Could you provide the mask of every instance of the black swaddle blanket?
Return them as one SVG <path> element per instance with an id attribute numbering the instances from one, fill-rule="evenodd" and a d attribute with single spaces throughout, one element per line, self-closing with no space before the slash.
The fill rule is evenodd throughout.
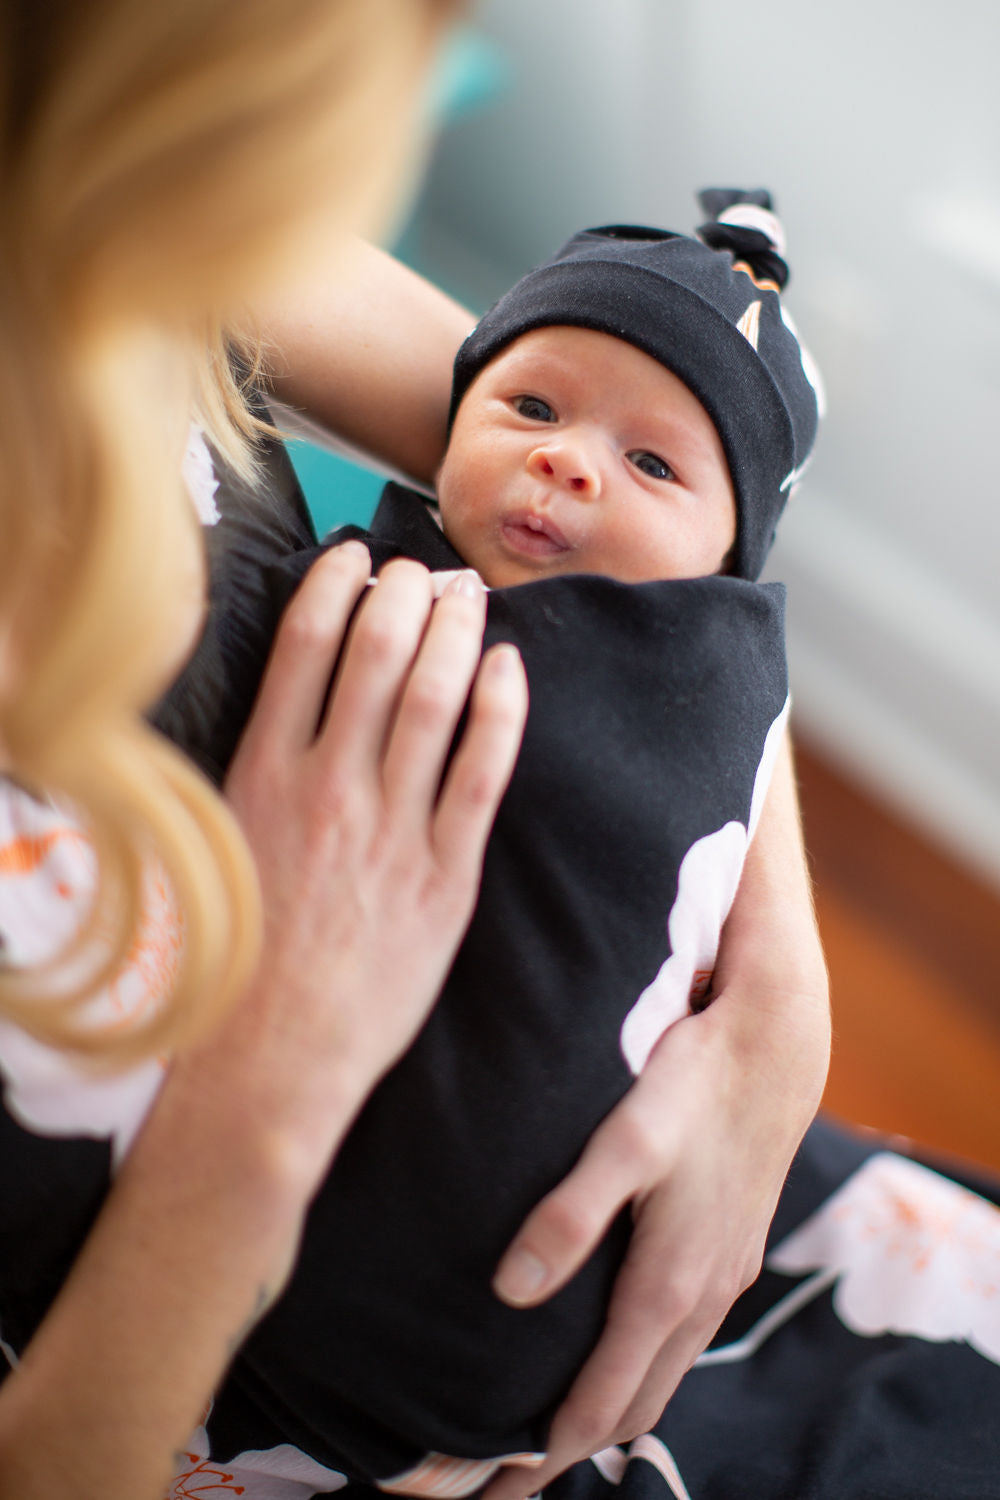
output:
<path id="1" fill-rule="evenodd" d="M 475 1458 L 544 1448 L 547 1422 L 598 1336 L 631 1223 L 623 1213 L 591 1260 L 562 1292 L 538 1309 L 512 1310 L 495 1299 L 489 1283 L 501 1255 L 531 1208 L 567 1173 L 598 1124 L 628 1089 L 655 1036 L 658 987 L 673 957 L 685 989 L 703 979 L 703 962 L 671 953 L 717 875 L 734 882 L 746 841 L 756 780 L 787 698 L 782 588 L 725 577 L 625 585 L 596 575 L 552 578 L 489 594 L 486 641 L 514 641 L 527 669 L 531 703 L 523 747 L 488 846 L 480 900 L 443 993 L 415 1043 L 368 1100 L 311 1210 L 301 1260 L 285 1295 L 248 1340 L 214 1416 L 222 1432 L 237 1392 L 274 1416 L 285 1438 L 353 1478 L 388 1478 L 414 1466 L 429 1450 Z M 306 547 L 266 568 L 246 570 L 237 598 L 210 620 L 203 649 L 214 683 L 189 672 L 160 708 L 157 721 L 219 781 L 252 703 L 281 611 L 318 550 Z M 364 534 L 378 566 L 394 555 L 414 556 L 434 569 L 462 566 L 418 494 L 390 484 L 369 534 L 347 527 L 334 540 Z M 716 935 L 726 910 L 700 916 Z"/>

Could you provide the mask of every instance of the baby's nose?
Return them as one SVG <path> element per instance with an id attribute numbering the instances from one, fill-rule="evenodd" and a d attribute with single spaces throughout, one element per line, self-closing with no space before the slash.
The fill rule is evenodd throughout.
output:
<path id="1" fill-rule="evenodd" d="M 596 466 L 591 462 L 581 445 L 562 443 L 542 444 L 530 453 L 527 462 L 529 471 L 536 477 L 547 479 L 583 497 L 596 495 L 599 487 L 599 478 Z"/>

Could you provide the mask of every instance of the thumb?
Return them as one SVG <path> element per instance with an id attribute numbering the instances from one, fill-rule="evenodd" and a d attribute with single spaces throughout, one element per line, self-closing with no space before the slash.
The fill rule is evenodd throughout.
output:
<path id="1" fill-rule="evenodd" d="M 569 1175 L 532 1210 L 501 1260 L 493 1280 L 493 1291 L 502 1301 L 516 1307 L 536 1305 L 548 1299 L 570 1279 L 594 1251 L 621 1208 L 640 1190 L 635 1159 L 626 1151 L 620 1104 L 599 1127 Z"/>

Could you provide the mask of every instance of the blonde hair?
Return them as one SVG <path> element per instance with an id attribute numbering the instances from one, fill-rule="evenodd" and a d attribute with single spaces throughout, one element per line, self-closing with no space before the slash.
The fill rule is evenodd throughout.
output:
<path id="1" fill-rule="evenodd" d="M 246 983 L 256 961 L 259 919 L 256 878 L 245 842 L 225 805 L 183 758 L 144 724 L 141 714 L 161 688 L 183 567 L 197 523 L 179 473 L 189 420 L 195 412 L 218 450 L 246 477 L 253 477 L 255 428 L 229 355 L 242 309 L 321 206 L 326 227 L 366 228 L 383 213 L 409 149 L 408 129 L 429 49 L 449 5 L 443 0 L 166 0 L 147 7 L 131 0 L 0 0 L 0 769 L 28 788 L 70 803 L 94 840 L 99 882 L 87 929 L 57 965 L 31 972 L 0 968 L 0 1012 L 45 1041 L 123 1062 L 192 1039 Z M 184 923 L 183 957 L 170 995 L 161 1006 L 112 1036 L 88 1025 L 86 1001 L 120 968 L 137 931 L 150 862 L 163 869 Z"/>

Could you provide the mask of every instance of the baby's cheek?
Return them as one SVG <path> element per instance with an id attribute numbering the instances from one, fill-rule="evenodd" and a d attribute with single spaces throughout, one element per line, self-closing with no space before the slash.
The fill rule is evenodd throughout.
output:
<path id="1" fill-rule="evenodd" d="M 438 497 L 442 529 L 446 538 L 465 563 L 471 566 L 476 565 L 469 554 L 479 550 L 481 527 L 475 512 L 460 491 L 445 489 Z"/>
<path id="2" fill-rule="evenodd" d="M 442 504 L 440 511 L 441 526 L 445 537 L 462 559 L 467 562 L 466 549 L 468 544 L 461 518 L 452 507 L 447 510 Z"/>

